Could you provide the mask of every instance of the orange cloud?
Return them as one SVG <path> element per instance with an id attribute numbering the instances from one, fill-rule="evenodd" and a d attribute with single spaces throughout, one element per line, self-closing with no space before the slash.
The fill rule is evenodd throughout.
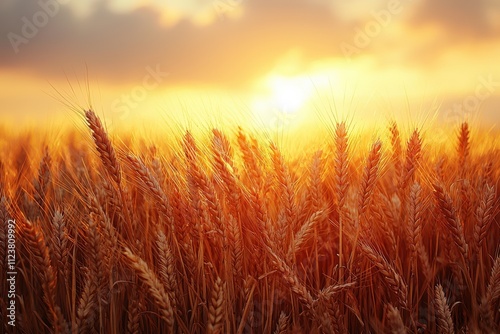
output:
<path id="1" fill-rule="evenodd" d="M 217 20 L 206 26 L 195 25 L 185 18 L 172 26 L 162 25 L 162 16 L 157 7 L 143 7 L 120 13 L 110 10 L 104 1 L 99 2 L 90 14 L 78 19 L 68 5 L 61 5 L 56 15 L 24 44 L 19 44 L 17 55 L 13 50 L 12 41 L 4 37 L 0 43 L 0 67 L 27 70 L 46 78 L 63 77 L 64 72 L 85 64 L 100 80 L 117 84 L 142 77 L 145 67 L 159 64 L 171 73 L 170 83 L 192 85 L 218 85 L 232 87 L 245 84 L 269 72 L 281 58 L 292 50 L 300 50 L 305 63 L 326 58 L 345 58 L 341 43 L 349 43 L 359 50 L 353 57 L 368 55 L 382 59 L 388 54 L 398 52 L 412 43 L 412 54 L 402 54 L 401 62 L 408 61 L 417 66 L 424 66 L 429 58 L 434 59 L 450 46 L 464 42 L 464 36 L 495 39 L 499 29 L 485 19 L 486 13 L 499 8 L 494 2 L 479 2 L 442 0 L 422 2 L 408 14 L 401 11 L 405 10 L 405 1 L 399 0 L 401 8 L 386 26 L 381 26 L 380 36 L 370 37 L 369 45 L 356 45 L 357 32 L 364 30 L 367 22 L 376 20 L 370 12 L 379 13 L 390 8 L 389 3 L 382 2 L 367 10 L 361 22 L 354 16 L 349 19 L 341 15 L 340 9 L 320 1 L 279 0 L 273 1 L 254 0 L 240 2 L 244 13 L 238 20 Z M 42 0 L 29 2 L 10 2 L 0 13 L 1 32 L 22 35 L 23 25 L 42 9 L 40 5 L 63 0 Z M 436 35 L 421 38 L 421 31 L 432 25 L 437 25 Z M 397 35 L 392 32 L 406 30 L 406 35 Z"/>
<path id="2" fill-rule="evenodd" d="M 492 0 L 469 1 L 465 0 L 425 0 L 417 2 L 405 0 L 335 2 L 324 0 L 254 0 L 173 1 L 166 6 L 155 0 L 134 2 L 96 0 L 84 10 L 75 8 L 71 0 L 48 0 L 22 1 L 4 0 L 0 5 L 0 73 L 18 73 L 28 77 L 54 82 L 66 81 L 67 73 L 78 72 L 87 67 L 91 77 L 113 92 L 131 91 L 147 73 L 147 68 L 158 68 L 170 74 L 161 81 L 161 89 L 221 90 L 247 93 L 271 74 L 307 76 L 319 64 L 331 64 L 332 68 L 357 68 L 361 77 L 373 87 L 366 92 L 387 86 L 397 86 L 401 82 L 410 82 L 409 86 L 424 89 L 431 85 L 442 88 L 442 92 L 435 90 L 431 94 L 443 93 L 446 99 L 460 99 L 459 95 L 475 89 L 478 75 L 492 74 L 499 81 L 500 73 L 496 59 L 500 58 L 500 4 Z M 23 79 L 27 86 L 34 87 L 34 79 Z M 14 101 L 12 97 L 4 96 L 4 100 Z M 22 91 L 11 96 L 22 96 Z M 9 84 L 7 78 L 0 83 Z M 164 93 L 156 89 L 155 95 Z M 496 90 L 491 96 L 500 95 Z"/>

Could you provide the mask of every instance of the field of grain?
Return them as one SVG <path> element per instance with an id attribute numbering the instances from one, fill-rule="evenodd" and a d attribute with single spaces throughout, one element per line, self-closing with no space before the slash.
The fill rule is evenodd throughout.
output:
<path id="1" fill-rule="evenodd" d="M 0 268 L 7 268 L 9 221 L 15 220 L 16 260 L 16 327 L 7 326 L 7 270 L 1 272 L 0 314 L 3 332 L 42 333 L 498 333 L 500 318 L 500 233 L 498 180 L 500 175 L 499 149 L 492 144 L 499 137 L 493 133 L 482 134 L 465 122 L 455 129 L 454 142 L 435 144 L 431 133 L 390 123 L 382 130 L 380 139 L 367 144 L 353 139 L 348 122 L 331 123 L 329 135 L 299 152 L 281 149 L 280 143 L 241 128 L 233 130 L 212 128 L 199 136 L 187 131 L 154 142 L 135 136 L 110 136 L 93 110 L 82 112 L 79 129 L 48 139 L 38 138 L 36 133 L 0 134 Z"/>

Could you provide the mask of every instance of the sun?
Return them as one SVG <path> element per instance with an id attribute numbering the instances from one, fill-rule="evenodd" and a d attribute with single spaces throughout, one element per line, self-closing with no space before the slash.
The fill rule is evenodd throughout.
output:
<path id="1" fill-rule="evenodd" d="M 252 108 L 255 116 L 269 128 L 280 127 L 292 125 L 298 118 L 299 114 L 303 112 L 308 101 L 310 101 L 313 91 L 313 87 L 312 83 L 307 76 L 301 76 L 289 77 L 277 75 L 273 75 L 268 77 L 261 82 L 261 93 L 254 98 Z"/>
<path id="2" fill-rule="evenodd" d="M 310 97 L 310 88 L 307 82 L 302 77 L 295 78 L 275 77 L 270 80 L 270 84 L 272 91 L 272 100 L 277 105 L 286 113 L 290 113 L 292 114 L 298 112 L 304 104 Z"/>

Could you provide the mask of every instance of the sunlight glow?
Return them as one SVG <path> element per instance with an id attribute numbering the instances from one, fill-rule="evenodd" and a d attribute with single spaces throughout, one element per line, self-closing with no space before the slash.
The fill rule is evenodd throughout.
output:
<path id="1" fill-rule="evenodd" d="M 252 103 L 252 108 L 255 116 L 264 123 L 265 126 L 273 128 L 278 127 L 285 127 L 293 124 L 312 97 L 314 92 L 314 86 L 309 76 L 305 75 L 290 77 L 279 75 L 271 75 L 262 81 L 261 85 L 262 87 L 261 94 L 257 94 Z"/>
<path id="2" fill-rule="evenodd" d="M 311 96 L 311 88 L 307 81 L 302 78 L 292 78 L 292 79 L 281 77 L 277 77 L 270 80 L 270 83 L 272 91 L 272 100 L 284 113 L 295 113 L 303 106 L 305 101 Z"/>

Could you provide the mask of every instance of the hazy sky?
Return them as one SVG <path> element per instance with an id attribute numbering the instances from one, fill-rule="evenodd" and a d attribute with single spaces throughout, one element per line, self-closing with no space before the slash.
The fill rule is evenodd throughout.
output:
<path id="1" fill-rule="evenodd" d="M 74 103 L 85 103 L 86 87 L 69 94 L 71 87 L 85 86 L 88 79 L 93 102 L 102 112 L 117 116 L 162 113 L 177 113 L 194 108 L 216 109 L 234 103 L 261 115 L 277 109 L 292 113 L 307 106 L 314 98 L 325 99 L 347 94 L 365 102 L 356 103 L 357 109 L 397 109 L 406 100 L 415 105 L 415 113 L 439 107 L 446 120 L 479 110 L 482 120 L 500 123 L 500 1 L 494 0 L 331 1 L 321 0 L 201 0 L 167 1 L 95 0 L 91 1 L 61 0 L 44 0 L 34 1 L 0 0 L 0 113 L 5 117 L 24 118 L 65 113 L 63 105 L 51 96 L 60 91 Z"/>

